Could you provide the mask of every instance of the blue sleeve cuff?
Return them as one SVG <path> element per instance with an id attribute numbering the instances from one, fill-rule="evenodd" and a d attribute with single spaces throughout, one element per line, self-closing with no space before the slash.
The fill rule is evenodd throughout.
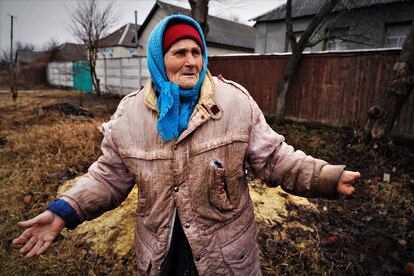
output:
<path id="1" fill-rule="evenodd" d="M 56 199 L 58 200 L 55 200 L 47 206 L 47 210 L 49 210 L 58 215 L 65 221 L 65 227 L 71 230 L 75 229 L 80 223 L 80 219 L 79 216 L 76 211 L 70 204 L 65 201 L 61 199 Z"/>

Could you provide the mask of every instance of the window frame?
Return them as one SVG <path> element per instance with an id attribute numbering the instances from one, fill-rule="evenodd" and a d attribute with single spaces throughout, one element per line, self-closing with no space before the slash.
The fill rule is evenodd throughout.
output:
<path id="1" fill-rule="evenodd" d="M 413 22 L 408 20 L 409 21 L 405 21 L 391 22 L 385 23 L 384 30 L 383 48 L 402 48 L 404 42 L 407 36 L 410 29 L 411 25 Z M 408 27 L 408 31 L 405 36 L 402 40 L 401 45 L 398 45 L 402 37 L 398 37 L 398 41 L 396 46 L 390 46 L 386 43 L 389 39 L 388 35 L 390 26 L 391 27 Z"/>

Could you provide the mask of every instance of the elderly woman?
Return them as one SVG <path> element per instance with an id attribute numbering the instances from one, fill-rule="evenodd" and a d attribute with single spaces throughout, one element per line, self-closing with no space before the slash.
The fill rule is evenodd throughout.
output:
<path id="1" fill-rule="evenodd" d="M 334 166 L 295 150 L 284 142 L 284 138 L 273 131 L 266 123 L 262 112 L 247 91 L 238 84 L 220 77 L 212 77 L 207 68 L 208 59 L 205 40 L 199 25 L 191 18 L 179 15 L 166 17 L 157 25 L 149 38 L 147 58 L 151 78 L 143 89 L 126 96 L 109 122 L 103 124 L 101 130 L 104 135 L 102 146 L 103 154 L 74 186 L 59 199 L 50 204 L 47 211 L 32 219 L 18 224 L 28 229 L 14 240 L 15 244 L 26 244 L 19 250 L 29 257 L 43 253 L 64 227 L 72 229 L 85 220 L 90 220 L 119 205 L 125 199 L 135 183 L 140 191 L 137 209 L 135 241 L 138 275 L 260 275 L 259 251 L 255 241 L 257 231 L 244 168 L 245 162 L 249 164 L 255 176 L 273 187 L 279 185 L 286 191 L 300 196 L 334 198 L 340 195 L 351 195 L 354 190 L 352 183 L 360 174 L 344 170 L 344 166 Z"/>

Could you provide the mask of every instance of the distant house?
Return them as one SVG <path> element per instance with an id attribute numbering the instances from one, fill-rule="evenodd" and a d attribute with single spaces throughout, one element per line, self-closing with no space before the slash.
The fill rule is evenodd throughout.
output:
<path id="1" fill-rule="evenodd" d="M 410 0 L 342 0 L 334 10 L 334 15 L 329 19 L 328 23 L 321 28 L 314 38 L 321 41 L 314 46 L 307 49 L 311 51 L 332 50 L 338 50 L 401 47 L 404 40 L 414 19 L 414 1 Z M 252 19 L 256 21 L 254 26 L 256 30 L 256 34 L 255 53 L 284 52 L 290 51 L 290 44 L 287 39 L 285 22 L 286 12 L 286 5 L 283 5 L 267 13 Z M 326 1 L 327 0 L 297 0 L 292 2 L 292 19 L 293 31 L 298 39 Z"/>
<path id="2" fill-rule="evenodd" d="M 52 50 L 51 62 L 52 61 L 76 61 L 85 60 L 87 59 L 87 55 L 86 46 L 81 44 L 69 43 L 63 43 L 55 49 Z"/>
<path id="3" fill-rule="evenodd" d="M 244 53 L 254 53 L 255 31 L 253 27 L 246 25 L 212 16 L 208 16 L 209 31 L 206 37 L 206 44 L 209 55 L 233 54 Z M 138 49 L 138 55 L 142 55 L 146 56 L 146 48 L 149 35 L 155 26 L 164 18 L 174 14 L 191 15 L 191 10 L 176 6 L 157 0 L 149 14 L 138 31 L 138 42 L 140 46 Z"/>
<path id="4" fill-rule="evenodd" d="M 51 61 L 73 61 L 86 60 L 87 58 L 86 48 L 84 45 L 72 43 L 64 43 L 59 46 L 55 48 L 48 51 L 16 50 L 16 63 L 18 66 L 36 64 L 43 63 L 45 64 Z"/>
<path id="5" fill-rule="evenodd" d="M 51 52 L 47 51 L 38 51 L 26 50 L 18 49 L 16 52 L 16 63 L 18 67 L 21 66 L 26 65 L 43 63 L 45 64 L 50 61 L 51 57 Z"/>
<path id="6" fill-rule="evenodd" d="M 140 25 L 136 25 L 131 23 L 128 23 L 99 41 L 99 47 L 98 58 L 104 58 L 102 57 L 111 58 L 117 58 L 134 57 L 138 56 L 137 49 L 136 36 L 137 32 L 140 28 Z"/>

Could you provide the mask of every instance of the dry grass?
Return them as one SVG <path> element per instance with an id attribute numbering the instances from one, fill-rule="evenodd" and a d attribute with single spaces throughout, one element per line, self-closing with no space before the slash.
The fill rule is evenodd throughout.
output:
<path id="1" fill-rule="evenodd" d="M 69 118 L 65 115 L 57 112 L 42 112 L 39 108 L 53 103 L 68 102 L 79 103 L 80 99 L 79 94 L 74 91 L 58 91 L 26 92 L 20 94 L 17 103 L 11 102 L 9 94 L 0 93 L 0 136 L 1 142 L 0 153 L 0 226 L 1 245 L 0 250 L 0 275 L 53 275 L 86 274 L 104 260 L 89 252 L 87 244 L 79 245 L 75 240 L 67 239 L 57 243 L 43 256 L 30 260 L 25 260 L 15 249 L 10 247 L 10 241 L 20 233 L 21 229 L 16 225 L 17 221 L 31 217 L 43 211 L 47 203 L 54 199 L 59 185 L 65 180 L 85 172 L 89 166 L 100 154 L 99 144 L 102 138 L 97 128 L 101 123 L 108 119 L 118 103 L 118 99 L 101 99 L 97 100 L 92 96 L 83 96 L 83 105 L 95 114 L 95 118 L 91 119 L 79 118 Z M 22 202 L 24 194 L 32 194 L 32 201 L 27 205 Z"/>
<path id="2" fill-rule="evenodd" d="M 351 169 L 362 171 L 365 178 L 358 183 L 356 196 L 348 200 L 343 199 L 338 201 L 311 200 L 312 204 L 287 204 L 268 209 L 255 206 L 260 229 L 258 240 L 261 248 L 261 267 L 264 275 L 403 275 L 406 264 L 414 262 L 414 204 L 413 200 L 414 186 L 413 156 L 412 151 L 397 147 L 392 153 L 370 150 L 352 140 L 352 135 L 328 130 L 308 129 L 302 126 L 289 124 L 276 130 L 286 136 L 288 142 L 310 154 L 323 158 L 333 163 L 347 163 Z M 9 244 L 21 231 L 15 222 L 29 218 L 43 211 L 47 203 L 54 199 L 59 186 L 66 180 L 84 173 L 92 162 L 100 155 L 99 145 L 102 137 L 96 128 L 109 118 L 120 99 L 95 97 L 85 95 L 81 98 L 78 92 L 54 90 L 21 93 L 16 104 L 11 102 L 9 94 L 0 93 L 0 275 L 135 275 L 134 253 L 130 251 L 121 259 L 109 254 L 100 254 L 87 242 L 75 235 L 70 234 L 52 245 L 45 255 L 29 260 L 25 259 Z M 40 107 L 63 102 L 78 104 L 82 102 L 84 107 L 95 114 L 93 119 L 73 118 L 58 112 L 45 111 Z M 264 205 L 263 191 L 255 185 L 252 194 L 256 205 Z M 393 183 L 382 183 L 378 177 L 384 172 L 393 171 Z M 284 219 L 283 223 L 273 220 L 266 220 L 266 213 L 272 213 Z M 26 193 L 32 195 L 30 204 L 24 204 L 23 197 Z M 296 227 L 298 222 L 307 227 Z"/>

